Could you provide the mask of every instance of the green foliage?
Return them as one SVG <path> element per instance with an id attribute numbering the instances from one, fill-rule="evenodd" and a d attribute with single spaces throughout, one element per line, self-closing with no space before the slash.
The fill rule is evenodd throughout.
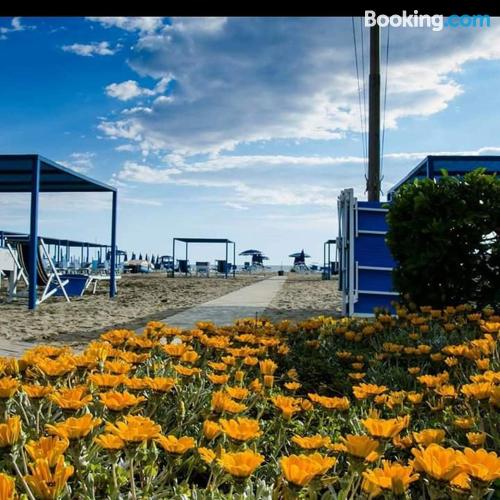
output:
<path id="1" fill-rule="evenodd" d="M 435 307 L 471 302 L 481 306 L 488 304 L 494 305 L 500 303 L 500 179 L 485 173 L 484 169 L 477 169 L 461 178 L 448 176 L 445 171 L 439 181 L 426 179 L 402 186 L 390 206 L 388 217 L 389 228 L 387 242 L 397 264 L 394 274 L 395 287 L 406 299 L 420 305 L 431 305 Z"/>

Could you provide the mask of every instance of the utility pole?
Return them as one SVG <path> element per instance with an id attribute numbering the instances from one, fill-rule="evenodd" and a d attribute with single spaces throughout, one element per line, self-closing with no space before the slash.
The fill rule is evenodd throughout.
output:
<path id="1" fill-rule="evenodd" d="M 368 201 L 380 201 L 380 29 L 377 23 L 370 28 L 370 63 L 369 86 L 369 136 L 368 159 L 368 174 L 367 185 Z"/>

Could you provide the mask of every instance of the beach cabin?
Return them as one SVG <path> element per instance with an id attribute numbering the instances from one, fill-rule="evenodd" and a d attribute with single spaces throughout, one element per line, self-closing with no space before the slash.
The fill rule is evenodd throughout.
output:
<path id="1" fill-rule="evenodd" d="M 339 288 L 342 293 L 342 314 L 349 316 L 372 316 L 375 308 L 382 308 L 394 312 L 393 302 L 399 300 L 399 294 L 394 290 L 392 274 L 395 264 L 385 240 L 387 229 L 386 216 L 390 201 L 401 186 L 417 179 L 428 178 L 438 181 L 445 169 L 450 176 L 461 176 L 478 168 L 485 168 L 488 173 L 500 173 L 500 156 L 428 156 L 389 190 L 386 202 L 375 202 L 359 201 L 355 196 L 353 189 L 344 189 L 338 199 L 338 212 L 339 232 L 337 240 L 337 248 L 339 259 Z"/>

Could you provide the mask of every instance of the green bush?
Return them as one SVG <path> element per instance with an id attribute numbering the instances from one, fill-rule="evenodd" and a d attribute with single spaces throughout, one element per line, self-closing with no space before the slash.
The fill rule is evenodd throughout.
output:
<path id="1" fill-rule="evenodd" d="M 406 299 L 419 305 L 429 305 L 440 307 L 472 301 L 479 306 L 499 304 L 500 300 L 500 180 L 493 175 L 485 174 L 485 169 L 478 169 L 461 178 L 448 176 L 445 171 L 439 181 L 424 179 L 401 187 L 389 208 L 387 243 L 397 263 L 394 273 L 395 287 Z"/>

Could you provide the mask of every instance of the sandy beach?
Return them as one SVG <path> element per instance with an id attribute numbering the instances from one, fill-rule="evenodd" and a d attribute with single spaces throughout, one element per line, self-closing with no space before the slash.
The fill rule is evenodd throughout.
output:
<path id="1" fill-rule="evenodd" d="M 266 317 L 274 321 L 286 319 L 298 321 L 321 315 L 339 315 L 341 312 L 341 295 L 338 289 L 338 282 L 337 278 L 330 280 L 322 280 L 320 274 L 302 274 L 288 273 L 286 282 L 271 303 L 269 307 L 265 312 Z"/>
<path id="2" fill-rule="evenodd" d="M 127 328 L 134 329 L 142 327 L 147 321 L 163 319 L 185 309 L 202 303 L 263 279 L 263 275 L 239 275 L 235 278 L 215 278 L 180 277 L 173 279 L 169 278 L 164 274 L 151 274 L 147 275 L 124 275 L 118 282 L 118 296 L 113 300 L 109 299 L 106 285 L 101 285 L 95 295 L 87 294 L 80 298 L 73 298 L 71 303 L 67 303 L 61 298 L 52 298 L 40 305 L 36 311 L 27 311 L 27 301 L 21 300 L 11 303 L 6 303 L 5 288 L 2 288 L 0 296 L 0 337 L 19 340 L 76 343 L 94 338 L 107 329 L 116 328 Z"/>

